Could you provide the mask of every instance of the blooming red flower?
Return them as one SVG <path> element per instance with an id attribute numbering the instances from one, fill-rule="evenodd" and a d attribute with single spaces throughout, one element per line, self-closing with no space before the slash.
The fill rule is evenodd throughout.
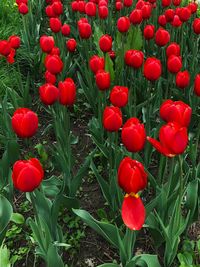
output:
<path id="1" fill-rule="evenodd" d="M 147 59 L 144 64 L 144 69 L 143 71 L 145 78 L 151 81 L 155 81 L 155 80 L 159 79 L 160 75 L 161 77 L 162 69 L 160 60 L 157 59 L 157 58 L 151 57 L 153 58 L 147 58 Z"/>
<path id="2" fill-rule="evenodd" d="M 122 114 L 121 110 L 117 107 L 110 106 L 105 108 L 103 114 L 103 125 L 106 130 L 110 132 L 118 131 L 119 129 L 122 125 Z"/>
<path id="3" fill-rule="evenodd" d="M 23 192 L 31 192 L 33 191 L 40 186 L 44 176 L 44 172 L 42 166 L 39 161 L 39 160 L 35 158 L 32 158 L 28 160 L 20 160 L 16 161 L 13 167 L 12 178 L 15 188 Z"/>
<path id="4" fill-rule="evenodd" d="M 129 152 L 138 152 L 143 149 L 145 144 L 146 138 L 146 132 L 143 124 L 136 118 L 132 118 L 128 119 L 122 128 L 122 133 L 121 138 L 122 136 L 122 142 L 126 148 Z"/>
<path id="5" fill-rule="evenodd" d="M 168 59 L 167 61 L 167 65 L 168 71 L 172 73 L 176 73 L 180 71 L 182 67 L 182 60 L 180 56 L 171 55 Z"/>
<path id="6" fill-rule="evenodd" d="M 186 7 L 182 7 L 180 10 L 179 15 L 180 20 L 183 22 L 185 22 L 189 20 L 191 16 L 191 12 L 190 8 Z"/>
<path id="7" fill-rule="evenodd" d="M 123 86 L 114 86 L 112 90 L 111 91 L 110 96 L 110 100 L 112 104 L 112 105 L 116 106 L 120 108 L 125 106 L 127 104 L 128 100 L 128 88 Z"/>
<path id="8" fill-rule="evenodd" d="M 90 24 L 87 22 L 82 22 L 78 24 L 78 28 L 80 37 L 83 39 L 89 39 L 92 33 L 92 29 Z"/>
<path id="9" fill-rule="evenodd" d="M 195 94 L 198 96 L 200 96 L 200 74 L 197 74 L 195 78 L 194 89 Z"/>
<path id="10" fill-rule="evenodd" d="M 108 16 L 109 12 L 107 6 L 99 6 L 98 9 L 98 14 L 101 20 L 102 19 L 106 19 Z"/>
<path id="11" fill-rule="evenodd" d="M 190 80 L 190 75 L 188 71 L 182 71 L 181 73 L 181 71 L 177 73 L 176 78 L 176 83 L 177 87 L 178 87 L 182 89 L 186 88 L 189 84 Z"/>
<path id="12" fill-rule="evenodd" d="M 74 104 L 76 97 L 76 86 L 72 78 L 66 78 L 64 82 L 59 82 L 58 87 L 60 91 L 59 100 L 62 105 L 67 105 L 72 106 Z"/>
<path id="13" fill-rule="evenodd" d="M 43 52 L 48 53 L 50 53 L 52 50 L 55 44 L 54 39 L 52 36 L 48 36 L 44 35 L 40 37 L 40 46 Z"/>
<path id="14" fill-rule="evenodd" d="M 155 41 L 158 46 L 165 46 L 170 40 L 170 35 L 168 31 L 164 29 L 160 28 L 156 31 L 155 36 Z"/>
<path id="15" fill-rule="evenodd" d="M 48 55 L 45 60 L 45 66 L 48 71 L 53 74 L 57 74 L 61 72 L 63 68 L 63 63 L 59 56 L 57 55 Z"/>
<path id="16" fill-rule="evenodd" d="M 100 57 L 96 55 L 95 55 L 91 57 L 89 63 L 90 68 L 95 75 L 99 70 L 104 70 L 105 65 L 105 61 L 103 57 Z"/>
<path id="17" fill-rule="evenodd" d="M 158 18 L 158 22 L 160 26 L 165 27 L 165 26 L 167 23 L 167 21 L 165 15 L 160 15 Z"/>
<path id="18" fill-rule="evenodd" d="M 167 9 L 165 12 L 166 21 L 168 22 L 172 22 L 174 18 L 175 13 L 174 9 Z"/>
<path id="19" fill-rule="evenodd" d="M 19 137 L 24 138 L 29 138 L 33 136 L 37 131 L 38 127 L 38 117 L 36 113 L 27 108 L 18 108 L 14 113 L 12 117 L 12 127 L 14 131 Z"/>
<path id="20" fill-rule="evenodd" d="M 133 3 L 133 0 L 124 0 L 123 3 L 124 1 L 124 6 L 127 7 L 131 7 Z"/>
<path id="21" fill-rule="evenodd" d="M 180 27 L 182 25 L 182 21 L 180 19 L 178 15 L 175 15 L 173 20 L 171 24 L 172 24 L 172 26 L 176 27 Z"/>
<path id="22" fill-rule="evenodd" d="M 66 46 L 69 52 L 74 52 L 76 50 L 77 44 L 76 40 L 72 38 L 70 39 L 66 42 Z"/>
<path id="23" fill-rule="evenodd" d="M 52 8 L 54 13 L 56 16 L 60 16 L 63 12 L 63 4 L 59 1 L 54 1 L 52 4 Z"/>
<path id="24" fill-rule="evenodd" d="M 118 2 L 115 3 L 115 7 L 117 11 L 120 11 L 123 7 L 123 3 L 118 1 Z"/>
<path id="25" fill-rule="evenodd" d="M 141 23 L 143 19 L 142 15 L 142 11 L 139 9 L 135 9 L 131 12 L 130 17 L 130 22 L 134 25 L 139 24 Z"/>
<path id="26" fill-rule="evenodd" d="M 127 32 L 129 30 L 130 26 L 130 22 L 129 18 L 124 16 L 125 17 L 120 17 L 117 22 L 117 27 L 119 32 Z"/>
<path id="27" fill-rule="evenodd" d="M 96 4 L 92 2 L 87 2 L 85 6 L 85 13 L 89 16 L 96 16 Z"/>
<path id="28" fill-rule="evenodd" d="M 40 85 L 39 92 L 41 101 L 46 105 L 51 105 L 55 103 L 58 99 L 59 95 L 59 91 L 57 87 L 52 84 L 48 83 L 46 84 L 45 84 L 41 86 Z"/>
<path id="29" fill-rule="evenodd" d="M 152 39 L 154 36 L 155 26 L 153 25 L 146 25 L 143 32 L 145 39 L 148 40 Z"/>
<path id="30" fill-rule="evenodd" d="M 180 45 L 174 42 L 173 43 L 169 43 L 171 44 L 167 47 L 166 52 L 167 57 L 169 58 L 171 55 L 180 56 Z"/>
<path id="31" fill-rule="evenodd" d="M 174 0 L 172 1 L 174 6 L 179 6 L 180 5 L 182 0 Z"/>
<path id="32" fill-rule="evenodd" d="M 147 3 L 141 8 L 142 14 L 142 18 L 145 20 L 149 19 L 151 15 L 151 11 L 152 11 L 151 5 L 147 4 L 149 2 L 145 2 Z"/>
<path id="33" fill-rule="evenodd" d="M 128 50 L 127 52 L 126 50 L 125 57 L 125 63 L 129 66 L 135 68 L 140 68 L 142 66 L 144 57 L 143 52 L 138 50 Z"/>
<path id="34" fill-rule="evenodd" d="M 163 126 L 162 126 L 160 130 L 159 135 L 160 142 L 150 137 L 147 137 L 147 139 L 159 152 L 168 157 L 173 157 L 184 152 L 187 146 L 188 141 L 187 128 L 180 125 L 174 122 L 170 122 Z"/>
<path id="35" fill-rule="evenodd" d="M 194 2 L 190 2 L 192 3 L 189 3 L 188 7 L 190 10 L 192 14 L 196 13 L 198 8 L 198 4 Z"/>
<path id="36" fill-rule="evenodd" d="M 110 73 L 103 70 L 99 70 L 96 74 L 95 76 L 96 82 L 96 86 L 97 84 L 98 89 L 103 91 L 109 89 L 110 85 Z"/>
<path id="37" fill-rule="evenodd" d="M 104 52 L 109 52 L 112 48 L 112 37 L 110 35 L 106 34 L 102 36 L 101 36 L 99 40 L 99 45 L 100 49 Z"/>
<path id="38" fill-rule="evenodd" d="M 162 5 L 163 7 L 167 7 L 171 5 L 171 0 L 162 0 Z"/>
<path id="39" fill-rule="evenodd" d="M 190 106 L 181 101 L 177 101 L 167 100 L 161 105 L 160 110 L 160 116 L 164 121 L 169 122 L 175 122 L 179 124 L 184 127 L 188 127 L 190 123 L 192 112 L 192 110 Z"/>

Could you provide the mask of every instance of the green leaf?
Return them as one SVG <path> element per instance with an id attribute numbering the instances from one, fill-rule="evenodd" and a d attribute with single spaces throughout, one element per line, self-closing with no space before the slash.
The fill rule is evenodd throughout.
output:
<path id="1" fill-rule="evenodd" d="M 115 78 L 115 74 L 114 71 L 113 62 L 108 53 L 106 53 L 105 60 L 105 70 L 110 73 L 111 80 L 112 82 Z"/>
<path id="2" fill-rule="evenodd" d="M 11 266 L 10 261 L 10 252 L 7 248 L 6 246 L 1 246 L 0 249 L 0 267 L 9 267 Z"/>
<path id="3" fill-rule="evenodd" d="M 0 244 L 1 244 L 4 238 L 5 234 L 5 230 L 11 218 L 12 214 L 13 211 L 12 206 L 8 200 L 2 195 L 0 195 Z"/>
<path id="4" fill-rule="evenodd" d="M 24 221 L 24 216 L 22 214 L 16 213 L 12 213 L 11 220 L 13 222 L 17 224 L 23 224 L 25 220 Z"/>
<path id="5" fill-rule="evenodd" d="M 113 263 L 104 263 L 106 264 L 98 265 L 98 267 L 120 267 L 120 265 Z"/>
<path id="6" fill-rule="evenodd" d="M 125 46 L 125 51 L 132 49 L 139 50 L 142 48 L 143 42 L 142 33 L 140 28 L 138 27 L 132 27 L 129 32 L 127 39 L 127 42 Z"/>
<path id="7" fill-rule="evenodd" d="M 54 266 L 60 267 L 64 267 L 63 261 L 62 260 L 58 253 L 58 251 L 56 247 L 56 246 L 51 244 L 49 247 L 47 254 L 47 266 L 50 267 L 56 267 Z"/>
<path id="8" fill-rule="evenodd" d="M 99 27 L 94 23 L 94 31 L 93 36 L 95 45 L 98 52 L 99 57 L 100 56 L 103 56 L 103 52 L 101 50 L 99 46 L 99 41 L 100 37 L 104 34 L 103 33 Z"/>
<path id="9" fill-rule="evenodd" d="M 133 258 L 126 266 L 127 267 L 141 266 L 142 267 L 161 267 L 160 263 L 159 263 L 157 255 L 143 254 L 142 255 L 138 255 Z"/>

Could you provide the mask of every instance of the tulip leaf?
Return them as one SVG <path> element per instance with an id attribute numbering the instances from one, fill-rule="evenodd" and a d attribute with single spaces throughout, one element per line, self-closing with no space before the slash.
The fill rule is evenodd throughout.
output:
<path id="1" fill-rule="evenodd" d="M 131 29 L 129 31 L 127 39 L 127 42 L 125 46 L 125 51 L 132 49 L 139 50 L 142 48 L 143 42 L 142 33 L 140 28 L 138 27 L 131 27 Z"/>
<path id="2" fill-rule="evenodd" d="M 56 267 L 54 266 L 64 267 L 64 265 L 61 258 L 58 253 L 58 248 L 57 250 L 56 246 L 51 244 L 49 247 L 47 254 L 47 266 L 50 267 Z"/>
<path id="3" fill-rule="evenodd" d="M 11 266 L 10 261 L 10 252 L 7 248 L 7 247 L 2 245 L 0 248 L 0 260 L 1 258 L 0 263 L 0 267 L 9 267 Z"/>
<path id="4" fill-rule="evenodd" d="M 5 235 L 5 231 L 8 224 L 11 218 L 12 214 L 13 211 L 12 206 L 8 200 L 2 195 L 0 195 L 0 244 L 1 244 L 3 240 Z"/>
<path id="5" fill-rule="evenodd" d="M 94 32 L 93 36 L 95 45 L 96 45 L 96 50 L 97 48 L 98 54 L 99 56 L 103 56 L 103 52 L 101 50 L 99 46 L 99 41 L 100 37 L 104 34 L 103 33 L 99 27 L 94 23 Z"/>
<path id="6" fill-rule="evenodd" d="M 98 267 L 120 267 L 120 265 L 119 264 L 111 263 L 104 263 L 106 264 L 98 265 Z"/>
<path id="7" fill-rule="evenodd" d="M 133 258 L 126 266 L 127 267 L 134 267 L 138 266 L 143 267 L 161 267 L 161 266 L 158 260 L 157 255 L 143 254 L 142 255 L 138 255 L 134 257 Z"/>
<path id="8" fill-rule="evenodd" d="M 110 57 L 109 53 L 106 53 L 105 60 L 105 70 L 110 73 L 111 81 L 114 81 L 115 77 L 114 69 L 113 64 L 113 62 L 111 58 Z"/>
<path id="9" fill-rule="evenodd" d="M 199 180 L 195 179 L 188 184 L 187 189 L 186 202 L 186 206 L 190 211 L 190 217 L 189 222 L 191 222 L 195 219 L 197 219 L 198 215 L 198 181 Z"/>

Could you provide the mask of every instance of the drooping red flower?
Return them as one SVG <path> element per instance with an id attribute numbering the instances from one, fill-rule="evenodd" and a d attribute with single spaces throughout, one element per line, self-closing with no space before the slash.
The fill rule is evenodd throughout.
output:
<path id="1" fill-rule="evenodd" d="M 160 116 L 164 121 L 169 122 L 175 122 L 179 124 L 184 127 L 188 127 L 190 123 L 192 112 L 192 110 L 190 106 L 181 101 L 177 101 L 168 100 L 164 101 L 160 108 Z"/>
<path id="2" fill-rule="evenodd" d="M 120 108 L 125 106 L 128 102 L 128 88 L 123 86 L 114 86 L 112 90 L 111 89 L 110 98 L 110 102 L 111 100 L 112 105 L 116 106 Z"/>
<path id="3" fill-rule="evenodd" d="M 76 86 L 72 78 L 66 78 L 64 82 L 59 82 L 58 87 L 60 92 L 59 93 L 59 101 L 62 105 L 66 105 L 71 106 L 74 104 L 76 97 Z"/>
<path id="4" fill-rule="evenodd" d="M 151 57 L 150 59 L 150 57 L 148 58 L 147 59 L 144 64 L 144 69 L 143 71 L 145 78 L 151 81 L 154 81 L 160 78 L 162 71 L 161 62 L 157 58 Z"/>
<path id="5" fill-rule="evenodd" d="M 131 118 L 129 119 L 128 119 L 122 128 L 122 133 L 121 138 L 122 136 L 122 142 L 126 148 L 129 152 L 137 152 L 141 151 L 144 147 L 146 139 L 146 132 L 144 126 L 144 124 L 140 123 L 140 121 L 136 118 Z"/>
<path id="6" fill-rule="evenodd" d="M 173 157 L 180 154 L 184 153 L 185 150 L 187 146 L 188 140 L 187 128 L 180 125 L 174 122 L 170 122 L 160 128 L 159 136 L 160 142 L 150 137 L 147 137 L 147 139 L 155 148 L 157 150 L 162 154 L 168 157 Z"/>
<path id="7" fill-rule="evenodd" d="M 118 131 L 119 129 L 122 125 L 122 114 L 121 110 L 117 107 L 112 106 L 108 107 L 108 106 L 104 109 L 103 116 L 103 125 L 106 130 L 110 132 Z"/>
<path id="8" fill-rule="evenodd" d="M 37 132 L 38 126 L 38 117 L 36 113 L 27 108 L 18 108 L 14 113 L 12 117 L 12 127 L 14 131 L 19 137 L 24 138 L 29 138 L 33 136 Z"/>
<path id="9" fill-rule="evenodd" d="M 39 160 L 35 158 L 32 158 L 28 160 L 20 160 L 16 161 L 13 167 L 12 178 L 15 188 L 23 192 L 31 192 L 33 191 L 40 186 L 44 176 L 44 172 L 42 166 L 39 161 Z"/>

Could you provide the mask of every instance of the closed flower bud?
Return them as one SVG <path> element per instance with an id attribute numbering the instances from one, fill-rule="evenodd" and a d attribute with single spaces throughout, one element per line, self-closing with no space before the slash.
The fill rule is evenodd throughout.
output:
<path id="1" fill-rule="evenodd" d="M 27 5 L 23 3 L 21 3 L 18 7 L 19 13 L 23 14 L 21 15 L 26 15 L 27 14 L 29 10 Z"/>
<path id="2" fill-rule="evenodd" d="M 154 36 L 155 26 L 153 25 L 146 25 L 143 32 L 144 36 L 145 39 L 148 40 L 152 39 Z"/>
<path id="3" fill-rule="evenodd" d="M 142 52 L 138 50 L 128 50 L 127 52 L 126 50 L 125 57 L 125 61 L 126 65 L 127 65 L 134 68 L 140 68 L 142 66 L 143 62 L 144 56 Z"/>
<path id="4" fill-rule="evenodd" d="M 122 115 L 121 111 L 118 107 L 114 107 L 110 106 L 112 107 L 106 107 L 103 113 L 103 125 L 106 130 L 110 132 L 118 131 L 122 125 Z"/>
<path id="5" fill-rule="evenodd" d="M 175 15 L 173 20 L 171 24 L 172 24 L 172 26 L 176 27 L 176 28 L 181 26 L 182 25 L 182 21 L 180 19 L 178 15 Z"/>
<path id="6" fill-rule="evenodd" d="M 128 31 L 130 26 L 130 22 L 128 17 L 120 17 L 117 22 L 117 27 L 119 32 L 126 32 Z"/>
<path id="7" fill-rule="evenodd" d="M 170 40 L 170 35 L 168 31 L 164 29 L 160 28 L 161 29 L 158 29 L 155 35 L 155 41 L 158 46 L 165 46 Z"/>
<path id="8" fill-rule="evenodd" d="M 123 3 L 121 2 L 116 2 L 115 5 L 116 10 L 119 11 L 123 8 Z"/>
<path id="9" fill-rule="evenodd" d="M 167 7 L 171 5 L 171 0 L 162 0 L 162 5 L 163 7 Z"/>
<path id="10" fill-rule="evenodd" d="M 180 46 L 176 43 L 174 42 L 172 43 L 167 47 L 166 52 L 167 57 L 169 58 L 171 55 L 180 56 Z"/>
<path id="11" fill-rule="evenodd" d="M 187 146 L 188 142 L 187 128 L 180 125 L 174 122 L 170 122 L 163 126 L 162 126 L 160 130 L 159 135 L 160 142 L 150 137 L 147 137 L 147 139 L 155 148 L 157 150 L 164 155 L 168 157 L 173 157 L 180 154 L 184 153 L 185 150 Z"/>
<path id="12" fill-rule="evenodd" d="M 89 63 L 90 68 L 95 75 L 99 70 L 104 70 L 105 64 L 104 58 L 100 57 L 96 55 L 95 55 L 91 57 Z"/>
<path id="13" fill-rule="evenodd" d="M 75 103 L 76 95 L 76 86 L 73 80 L 74 79 L 68 78 L 63 82 L 59 82 L 58 86 L 60 91 L 59 97 L 59 101 L 62 105 L 66 105 L 71 106 Z"/>
<path id="14" fill-rule="evenodd" d="M 20 37 L 15 35 L 11 36 L 10 36 L 8 40 L 10 44 L 11 48 L 18 49 L 20 47 L 21 41 Z"/>
<path id="15" fill-rule="evenodd" d="M 188 127 L 190 123 L 191 120 L 192 110 L 190 106 L 181 101 L 177 101 L 167 100 L 161 105 L 160 110 L 160 116 L 164 121 L 169 122 L 175 122 L 179 124 L 184 127 Z"/>
<path id="16" fill-rule="evenodd" d="M 69 36 L 70 34 L 70 26 L 68 24 L 64 24 L 61 29 L 62 34 L 65 36 Z"/>
<path id="17" fill-rule="evenodd" d="M 48 56 L 45 61 L 45 66 L 48 71 L 53 74 L 57 74 L 61 72 L 63 68 L 63 63 L 59 56 L 57 55 L 48 55 Z"/>
<path id="18" fill-rule="evenodd" d="M 193 29 L 194 33 L 199 35 L 200 33 L 200 19 L 199 18 L 195 18 L 193 22 Z"/>
<path id="19" fill-rule="evenodd" d="M 135 9 L 131 12 L 130 17 L 130 22 L 134 25 L 139 24 L 141 23 L 143 19 L 142 15 L 142 11 L 139 9 Z"/>
<path id="20" fill-rule="evenodd" d="M 146 139 L 146 134 L 145 130 L 144 125 L 140 123 L 140 121 L 136 118 L 131 118 L 127 120 L 122 129 L 122 142 L 126 148 L 129 152 L 138 152 L 144 148 L 144 146 Z"/>
<path id="21" fill-rule="evenodd" d="M 52 3 L 52 8 L 54 12 L 56 15 L 56 16 L 60 16 L 63 12 L 63 4 L 59 1 L 54 1 L 56 2 Z"/>
<path id="22" fill-rule="evenodd" d="M 172 22 L 174 18 L 175 12 L 173 9 L 167 9 L 164 14 L 165 14 L 166 20 L 168 22 Z"/>
<path id="23" fill-rule="evenodd" d="M 124 0 L 123 2 L 125 7 L 131 7 L 133 3 L 133 0 Z"/>
<path id="24" fill-rule="evenodd" d="M 165 15 L 160 15 L 158 18 L 158 22 L 160 26 L 165 27 L 167 23 L 167 21 Z"/>
<path id="25" fill-rule="evenodd" d="M 52 31 L 52 32 L 56 33 L 60 32 L 62 25 L 62 24 L 59 18 L 50 18 L 50 27 Z"/>
<path id="26" fill-rule="evenodd" d="M 41 86 L 40 85 L 39 92 L 41 101 L 46 105 L 51 105 L 55 103 L 58 99 L 59 95 L 59 91 L 57 87 L 49 83 L 45 84 Z"/>
<path id="27" fill-rule="evenodd" d="M 110 85 L 110 73 L 103 70 L 99 70 L 95 76 L 96 84 L 99 90 L 103 91 L 109 89 Z"/>
<path id="28" fill-rule="evenodd" d="M 168 71 L 172 73 L 176 73 L 180 71 L 182 67 L 182 61 L 180 56 L 171 55 L 168 59 L 167 61 L 167 65 Z"/>
<path id="29" fill-rule="evenodd" d="M 96 4 L 95 4 L 92 2 L 87 2 L 85 6 L 85 13 L 89 16 L 96 16 Z"/>
<path id="30" fill-rule="evenodd" d="M 81 22 L 83 23 L 79 23 L 78 26 L 79 34 L 82 39 L 89 39 L 92 33 L 91 25 L 90 24 L 86 22 Z"/>
<path id="31" fill-rule="evenodd" d="M 180 9 L 179 16 L 180 20 L 183 22 L 185 22 L 189 20 L 191 16 L 191 10 L 187 7 L 183 7 Z"/>
<path id="32" fill-rule="evenodd" d="M 182 71 L 181 73 L 181 71 L 177 73 L 176 78 L 176 83 L 177 87 L 181 88 L 182 89 L 186 88 L 189 85 L 190 81 L 190 75 L 188 71 Z"/>
<path id="33" fill-rule="evenodd" d="M 51 36 L 42 35 L 44 36 L 40 37 L 40 46 L 43 52 L 48 53 L 50 53 L 52 50 L 55 44 L 54 40 L 55 39 Z"/>
<path id="34" fill-rule="evenodd" d="M 102 19 L 106 19 L 108 16 L 109 12 L 107 6 L 99 6 L 98 9 L 98 14 L 101 20 Z"/>
<path id="35" fill-rule="evenodd" d="M 120 108 L 125 106 L 128 102 L 128 88 L 123 86 L 114 86 L 110 94 L 110 100 L 113 106 L 116 106 Z"/>
<path id="36" fill-rule="evenodd" d="M 150 18 L 152 9 L 151 7 L 152 6 L 146 3 L 141 9 L 142 13 L 142 16 L 143 20 L 146 20 Z"/>
<path id="37" fill-rule="evenodd" d="M 104 52 L 109 52 L 112 48 L 112 37 L 107 34 L 102 36 L 101 36 L 99 40 L 99 45 L 100 49 Z"/>
<path id="38" fill-rule="evenodd" d="M 42 166 L 39 161 L 39 160 L 35 158 L 32 158 L 28 160 L 20 160 L 16 161 L 13 167 L 12 178 L 15 188 L 23 192 L 31 192 L 33 191 L 40 186 L 44 176 L 44 172 Z"/>
<path id="39" fill-rule="evenodd" d="M 45 74 L 45 79 L 46 83 L 55 84 L 56 82 L 56 76 L 48 71 L 46 71 Z"/>
<path id="40" fill-rule="evenodd" d="M 174 6 L 179 6 L 180 5 L 182 0 L 172 0 Z"/>
<path id="41" fill-rule="evenodd" d="M 143 165 L 139 162 L 130 158 L 131 157 L 125 157 L 121 162 L 118 169 L 118 183 L 119 185 L 123 190 L 124 191 L 129 194 L 132 193 L 136 194 L 147 186 L 147 174 L 144 169 Z"/>
<path id="42" fill-rule="evenodd" d="M 200 74 L 197 74 L 195 78 L 194 87 L 194 91 L 197 96 L 200 96 Z"/>
<path id="43" fill-rule="evenodd" d="M 72 38 L 70 39 L 66 42 L 66 46 L 69 52 L 74 52 L 76 49 L 77 43 L 75 39 Z"/>
<path id="44" fill-rule="evenodd" d="M 8 41 L 4 40 L 3 40 L 1 41 L 0 42 L 0 55 L 2 55 L 6 57 L 11 53 L 11 45 Z"/>
<path id="45" fill-rule="evenodd" d="M 36 113 L 27 108 L 18 108 L 14 113 L 12 117 L 12 127 L 14 131 L 19 137 L 24 138 L 29 138 L 33 136 L 37 131 L 38 127 L 38 118 Z"/>
<path id="46" fill-rule="evenodd" d="M 162 71 L 161 63 L 160 60 L 157 59 L 153 57 L 151 58 L 147 58 L 147 59 L 144 64 L 144 69 L 143 71 L 145 78 L 151 81 L 154 81 L 160 78 Z"/>

